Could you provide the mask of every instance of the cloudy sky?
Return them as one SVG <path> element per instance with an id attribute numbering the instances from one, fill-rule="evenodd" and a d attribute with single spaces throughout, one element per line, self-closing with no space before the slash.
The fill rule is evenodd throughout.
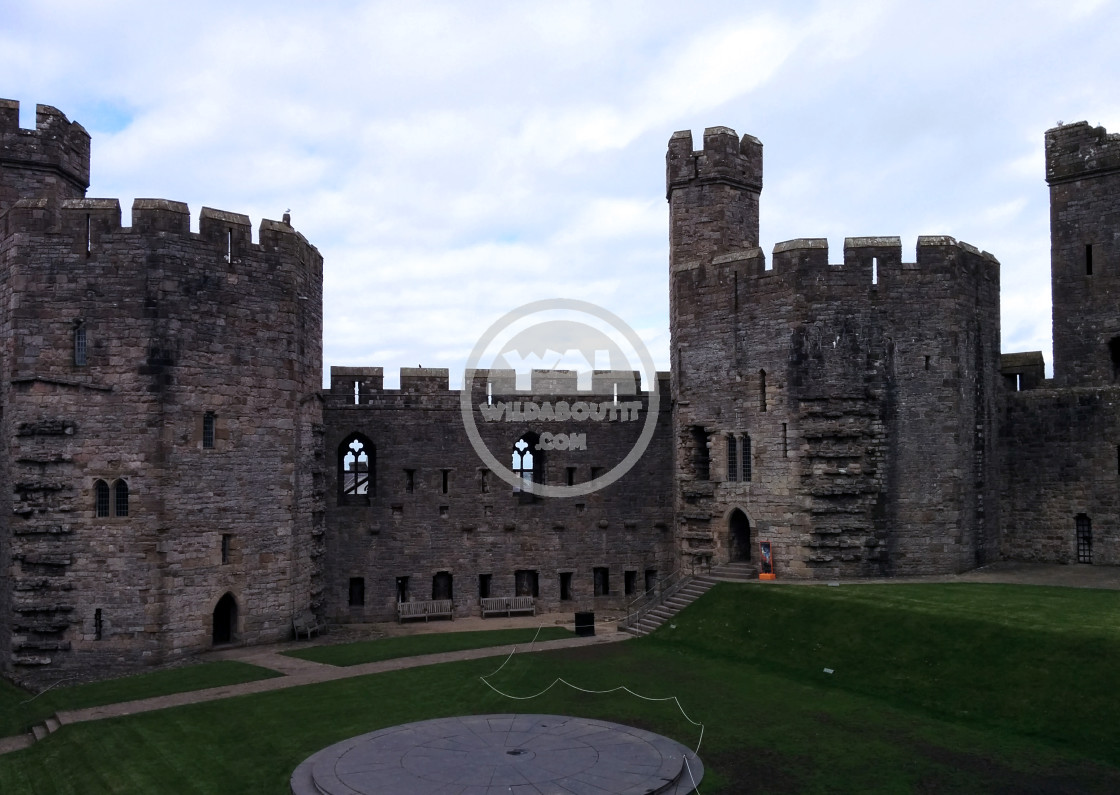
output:
<path id="1" fill-rule="evenodd" d="M 600 303 L 638 331 L 661 369 L 668 366 L 666 144 L 673 131 L 723 125 L 760 137 L 766 149 L 761 218 L 763 248 L 796 237 L 828 237 L 836 263 L 845 236 L 899 235 L 910 261 L 918 234 L 948 234 L 996 254 L 1002 264 L 1003 350 L 1043 350 L 1051 365 L 1047 188 L 1043 176 L 1043 132 L 1059 121 L 1086 120 L 1120 132 L 1120 7 L 1110 0 L 759 2 L 229 2 L 0 0 L 0 97 L 20 100 L 22 126 L 34 126 L 34 103 L 53 104 L 92 132 L 94 156 L 90 197 L 120 197 L 125 214 L 136 196 L 185 200 L 195 218 L 202 205 L 276 220 L 290 207 L 294 224 L 325 254 L 325 366 L 384 366 L 389 383 L 401 366 L 447 367 L 461 371 L 475 340 L 501 315 L 528 301 L 561 297 Z"/>

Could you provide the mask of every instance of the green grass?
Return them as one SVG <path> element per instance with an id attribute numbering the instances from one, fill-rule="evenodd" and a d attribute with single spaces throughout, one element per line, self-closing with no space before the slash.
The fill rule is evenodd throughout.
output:
<path id="1" fill-rule="evenodd" d="M 692 719 L 703 722 L 704 795 L 744 792 L 1120 792 L 1120 727 L 1115 704 L 1120 625 L 1120 593 L 982 585 L 782 587 L 720 585 L 655 635 L 637 641 L 515 656 L 490 681 L 511 695 L 530 696 L 560 676 L 583 688 L 603 690 L 624 685 L 650 697 L 677 696 Z M 558 686 L 532 701 L 510 701 L 480 680 L 503 663 L 498 658 L 396 671 L 67 727 L 29 749 L 0 757 L 0 793 L 284 793 L 293 767 L 315 750 L 353 735 L 404 722 L 448 715 L 493 712 L 552 712 L 605 718 L 658 731 L 692 747 L 701 734 L 670 702 L 641 700 L 621 693 L 597 696 Z"/>
<path id="2" fill-rule="evenodd" d="M 351 666 L 365 663 L 397 658 L 513 644 L 528 644 L 534 640 L 543 641 L 574 637 L 571 631 L 558 627 L 546 627 L 539 629 L 517 629 L 446 633 L 436 633 L 394 637 L 344 644 L 319 646 L 286 652 L 287 656 L 338 666 Z"/>
<path id="3" fill-rule="evenodd" d="M 241 683 L 280 676 L 278 672 L 236 661 L 216 661 L 156 671 L 92 683 L 52 688 L 37 696 L 0 679 L 0 737 L 22 733 L 59 711 L 78 709 Z"/>

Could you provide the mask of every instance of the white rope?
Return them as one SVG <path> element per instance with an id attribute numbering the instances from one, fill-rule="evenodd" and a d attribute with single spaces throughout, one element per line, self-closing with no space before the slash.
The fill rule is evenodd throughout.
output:
<path id="1" fill-rule="evenodd" d="M 517 696 L 504 692 L 493 685 L 488 679 L 499 674 L 518 650 L 515 645 L 510 653 L 496 670 L 485 676 L 480 676 L 481 681 L 497 694 L 511 700 L 526 701 L 542 696 L 558 684 L 562 684 L 576 691 L 588 694 L 605 695 L 622 691 L 642 700 L 653 702 L 672 701 L 687 721 L 700 728 L 700 736 L 693 753 L 697 758 L 704 734 L 704 724 L 691 719 L 676 696 L 660 697 L 651 697 L 640 694 L 623 685 L 605 690 L 593 690 L 580 687 L 558 677 L 543 689 L 536 693 L 525 696 Z M 686 755 L 683 760 L 696 793 L 700 793 Z M 530 652 L 545 625 L 541 624 L 529 645 Z"/>

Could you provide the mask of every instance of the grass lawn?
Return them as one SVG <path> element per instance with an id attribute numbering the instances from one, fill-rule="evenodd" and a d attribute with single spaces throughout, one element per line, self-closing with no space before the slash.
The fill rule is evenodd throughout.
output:
<path id="1" fill-rule="evenodd" d="M 585 689 L 605 689 L 624 685 L 647 696 L 677 696 L 692 719 L 703 722 L 704 793 L 779 792 L 1120 792 L 1120 716 L 1115 698 L 1120 647 L 1120 593 L 970 584 L 966 585 L 868 585 L 812 588 L 720 585 L 657 633 L 637 641 L 515 656 L 491 681 L 512 696 L 530 695 L 560 677 Z M 0 756 L 0 793 L 284 793 L 291 770 L 313 751 L 347 737 L 394 724 L 449 715 L 492 712 L 549 712 L 599 717 L 654 730 L 694 747 L 701 734 L 670 702 L 643 701 L 621 693 L 595 696 L 559 686 L 530 701 L 511 701 L 479 680 L 502 664 L 498 658 L 411 669 L 71 726 L 27 750 Z"/>
<path id="2" fill-rule="evenodd" d="M 12 736 L 29 730 L 32 725 L 40 723 L 58 711 L 83 708 L 234 684 L 279 676 L 278 672 L 237 661 L 215 661 L 134 675 L 105 681 L 50 689 L 36 696 L 0 678 L 0 737 Z"/>
<path id="3" fill-rule="evenodd" d="M 317 646 L 283 653 L 288 656 L 338 666 L 349 666 L 395 658 L 513 644 L 528 644 L 534 640 L 543 641 L 574 637 L 572 632 L 560 627 L 544 627 L 539 630 L 534 628 L 426 634 L 384 638 L 345 644 Z"/>

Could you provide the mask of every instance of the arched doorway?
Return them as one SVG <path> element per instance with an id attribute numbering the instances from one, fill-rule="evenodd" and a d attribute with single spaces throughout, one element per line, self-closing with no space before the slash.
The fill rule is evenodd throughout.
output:
<path id="1" fill-rule="evenodd" d="M 729 561 L 749 561 L 751 557 L 750 523 L 744 512 L 739 509 L 734 509 L 729 517 Z"/>
<path id="2" fill-rule="evenodd" d="M 453 582 L 452 575 L 446 571 L 442 571 L 434 575 L 432 589 L 432 600 L 448 600 L 453 599 Z"/>
<path id="3" fill-rule="evenodd" d="M 214 646 L 233 642 L 236 632 L 238 607 L 235 599 L 231 593 L 227 592 L 218 602 L 213 612 L 213 626 L 212 637 Z"/>

